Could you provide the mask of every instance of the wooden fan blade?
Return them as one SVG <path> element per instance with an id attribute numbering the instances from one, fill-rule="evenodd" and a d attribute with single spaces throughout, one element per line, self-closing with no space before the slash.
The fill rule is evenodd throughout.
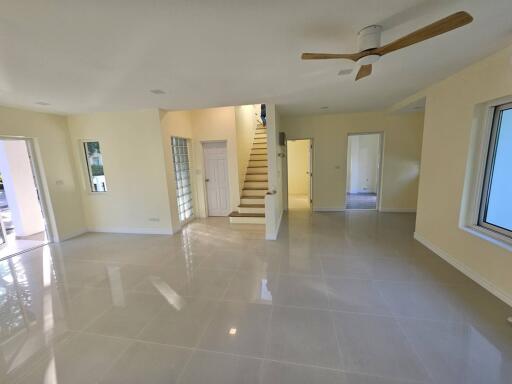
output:
<path id="1" fill-rule="evenodd" d="M 355 61 L 359 60 L 360 54 L 357 53 L 353 54 L 341 54 L 319 53 L 303 53 L 301 56 L 302 60 L 313 60 L 334 59 L 347 59 Z"/>
<path id="2" fill-rule="evenodd" d="M 473 18 L 468 12 L 460 11 L 420 29 L 390 43 L 376 49 L 372 53 L 383 55 L 409 46 L 426 40 L 445 33 L 463 26 L 473 21 Z"/>
<path id="3" fill-rule="evenodd" d="M 359 70 L 356 76 L 356 81 L 368 76 L 372 73 L 372 65 L 370 64 L 366 65 L 362 65 Z"/>

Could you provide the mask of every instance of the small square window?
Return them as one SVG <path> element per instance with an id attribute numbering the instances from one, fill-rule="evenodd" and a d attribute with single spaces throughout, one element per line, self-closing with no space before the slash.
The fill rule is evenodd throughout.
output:
<path id="1" fill-rule="evenodd" d="M 107 192 L 107 187 L 103 164 L 102 153 L 100 147 L 100 143 L 97 141 L 87 141 L 82 143 L 83 144 L 89 180 L 91 192 Z"/>

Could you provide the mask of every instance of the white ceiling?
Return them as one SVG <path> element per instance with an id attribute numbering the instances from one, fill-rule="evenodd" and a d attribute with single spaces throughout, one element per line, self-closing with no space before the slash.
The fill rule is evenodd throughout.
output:
<path id="1" fill-rule="evenodd" d="M 172 109 L 185 109 L 264 102 L 275 102 L 285 114 L 321 113 L 320 106 L 329 106 L 328 113 L 384 108 L 512 42 L 512 0 L 251 0 L 109 0 L 21 0 L 2 2 L 0 17 L 0 104 L 61 113 L 71 113 L 156 107 Z M 337 76 L 338 70 L 354 65 L 346 61 L 303 62 L 299 58 L 301 51 L 352 52 L 356 50 L 356 34 L 364 25 L 379 24 L 384 27 L 382 38 L 385 43 L 459 10 L 469 11 L 476 18 L 472 24 L 431 40 L 386 56 L 376 63 L 373 75 L 356 83 L 351 76 Z M 150 89 L 164 89 L 164 95 L 151 94 Z M 41 101 L 52 105 L 40 106 Z"/>

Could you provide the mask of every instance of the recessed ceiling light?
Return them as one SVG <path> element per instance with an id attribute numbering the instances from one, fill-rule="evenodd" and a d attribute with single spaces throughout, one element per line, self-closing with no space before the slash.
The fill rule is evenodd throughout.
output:
<path id="1" fill-rule="evenodd" d="M 150 91 L 150 92 L 156 95 L 161 95 L 165 94 L 165 91 L 164 91 L 160 89 L 153 89 L 151 90 Z"/>
<path id="2" fill-rule="evenodd" d="M 230 328 L 229 333 L 231 335 L 236 335 L 237 331 L 237 328 Z"/>
<path id="3" fill-rule="evenodd" d="M 320 110 L 326 110 L 330 107 L 326 106 L 322 106 L 321 108 L 320 106 Z"/>
<path id="4" fill-rule="evenodd" d="M 51 105 L 50 103 L 43 101 L 37 101 L 35 104 L 42 106 L 47 106 Z"/>

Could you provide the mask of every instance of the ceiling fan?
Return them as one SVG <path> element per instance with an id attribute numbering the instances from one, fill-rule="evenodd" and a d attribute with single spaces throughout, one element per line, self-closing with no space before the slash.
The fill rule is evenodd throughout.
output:
<path id="1" fill-rule="evenodd" d="M 392 52 L 426 40 L 445 33 L 468 24 L 473 21 L 473 18 L 468 12 L 460 11 L 400 38 L 381 47 L 381 35 L 382 27 L 378 25 L 374 25 L 363 28 L 358 34 L 358 42 L 359 52 L 350 54 L 324 53 L 303 53 L 301 57 L 304 60 L 343 59 L 348 59 L 357 63 L 360 67 L 355 79 L 356 81 L 368 76 L 372 73 L 372 64 L 376 63 L 382 56 Z"/>

